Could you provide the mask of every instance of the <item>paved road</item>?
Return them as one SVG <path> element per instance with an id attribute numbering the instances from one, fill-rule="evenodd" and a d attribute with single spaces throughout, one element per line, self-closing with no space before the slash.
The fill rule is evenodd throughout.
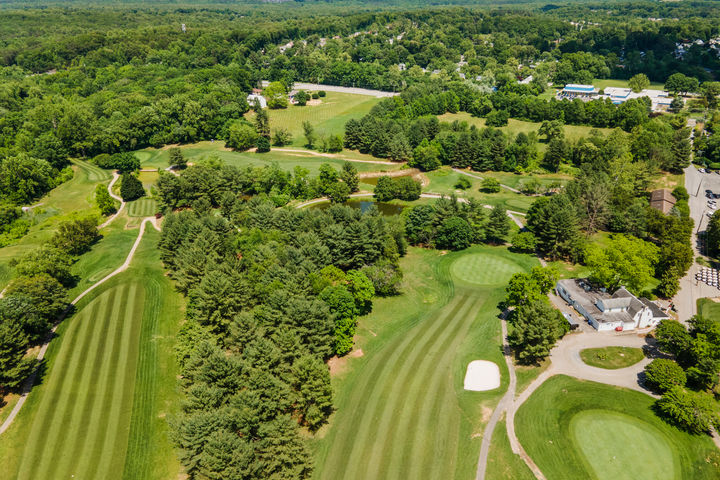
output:
<path id="1" fill-rule="evenodd" d="M 482 177 L 469 171 L 461 169 L 455 168 L 452 169 L 452 170 L 463 175 L 471 177 L 476 179 L 483 180 L 484 180 L 484 177 Z M 518 190 L 512 187 L 502 184 L 500 184 L 501 187 L 506 189 L 515 193 L 522 193 Z"/>
<path id="2" fill-rule="evenodd" d="M 360 88 L 336 86 L 331 85 L 317 84 L 300 82 L 296 82 L 292 85 L 294 89 L 307 90 L 321 90 L 333 92 L 347 93 L 360 95 L 371 96 L 379 98 L 390 97 L 398 95 L 400 94 L 397 92 L 391 92 Z M 263 88 L 269 84 L 269 81 L 262 81 Z"/>
<path id="3" fill-rule="evenodd" d="M 32 390 L 38 370 L 39 365 L 43 360 L 50 342 L 55 335 L 56 330 L 65 316 L 70 310 L 69 306 L 60 316 L 48 335 L 47 339 L 41 347 L 37 357 L 37 367 L 24 383 L 21 395 L 10 414 L 0 427 L 0 435 L 2 435 L 11 425 L 26 401 L 29 394 Z M 160 231 L 160 228 L 155 217 L 147 217 L 141 223 L 138 236 L 123 264 L 114 271 L 88 288 L 71 301 L 71 305 L 75 305 L 86 295 L 111 278 L 120 273 L 127 270 L 142 239 L 145 229 L 146 223 L 151 223 L 156 230 Z"/>
<path id="4" fill-rule="evenodd" d="M 710 211 L 707 206 L 707 199 L 704 191 L 708 189 L 720 194 L 720 175 L 710 173 L 702 174 L 692 165 L 685 169 L 685 185 L 690 196 L 689 200 L 690 214 L 695 223 L 692 241 L 695 256 L 701 255 L 696 235 L 705 230 L 709 219 L 706 214 Z M 697 313 L 697 299 L 702 298 L 720 296 L 720 289 L 695 280 L 695 274 L 700 270 L 701 266 L 694 263 L 685 276 L 680 281 L 680 289 L 678 293 L 673 299 L 678 315 L 679 320 L 684 322 Z"/>

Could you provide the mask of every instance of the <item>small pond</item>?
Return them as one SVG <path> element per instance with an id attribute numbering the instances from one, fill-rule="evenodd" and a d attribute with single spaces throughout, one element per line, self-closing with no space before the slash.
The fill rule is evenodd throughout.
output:
<path id="1" fill-rule="evenodd" d="M 369 210 L 373 206 L 375 206 L 381 214 L 387 216 L 400 214 L 405 207 L 401 205 L 381 202 L 377 202 L 370 200 L 351 199 L 344 203 L 344 205 L 361 210 L 363 213 Z M 308 208 L 326 209 L 332 205 L 328 202 L 313 204 Z"/>

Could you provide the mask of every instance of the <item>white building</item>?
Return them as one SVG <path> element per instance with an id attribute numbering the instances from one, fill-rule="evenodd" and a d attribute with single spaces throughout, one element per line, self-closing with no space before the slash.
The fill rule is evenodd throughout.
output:
<path id="1" fill-rule="evenodd" d="M 638 93 L 634 92 L 629 88 L 611 87 L 606 87 L 604 90 L 604 96 L 610 99 L 614 104 L 621 104 L 632 98 L 648 97 L 651 101 L 651 109 L 654 111 L 666 111 L 673 99 L 667 91 L 651 89 L 645 89 Z"/>
<path id="2" fill-rule="evenodd" d="M 584 317 L 597 331 L 630 330 L 641 328 L 655 327 L 661 320 L 669 318 L 656 304 L 645 298 L 638 298 L 621 286 L 612 296 L 602 289 L 593 288 L 585 279 L 566 279 L 557 282 L 556 286 L 557 294 Z"/>
<path id="3" fill-rule="evenodd" d="M 258 101 L 261 108 L 267 108 L 267 100 L 261 95 L 255 94 L 252 94 L 248 95 L 246 100 L 248 104 L 252 107 L 254 104 L 256 99 Z"/>

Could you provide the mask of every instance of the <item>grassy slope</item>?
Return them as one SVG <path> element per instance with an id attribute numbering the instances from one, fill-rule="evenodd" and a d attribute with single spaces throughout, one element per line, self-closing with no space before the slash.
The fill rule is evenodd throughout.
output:
<path id="1" fill-rule="evenodd" d="M 503 293 L 504 283 L 512 272 L 535 264 L 533 257 L 514 255 L 502 248 L 474 247 L 466 251 L 446 254 L 413 248 L 402 262 L 405 275 L 403 296 L 376 300 L 373 313 L 360 319 L 357 346 L 363 350 L 364 357 L 346 359 L 346 371 L 333 379 L 338 412 L 316 441 L 316 478 L 469 478 L 475 470 L 482 428 L 507 384 L 507 374 L 500 350 L 500 331 L 496 306 Z M 467 363 L 474 359 L 489 359 L 498 363 L 503 374 L 503 386 L 494 392 L 464 392 L 462 384 Z M 454 268 L 464 279 L 452 278 L 450 271 L 454 260 L 478 264 L 483 258 L 495 264 L 493 269 Z"/>
<path id="2" fill-rule="evenodd" d="M 99 182 L 107 182 L 112 175 L 108 172 L 82 161 L 74 161 L 75 174 L 73 178 L 51 191 L 37 202 L 34 211 L 37 223 L 31 227 L 29 233 L 12 245 L 0 249 L 0 291 L 12 277 L 12 270 L 8 265 L 11 260 L 40 245 L 51 238 L 59 222 L 66 218 L 70 212 L 91 213 L 98 213 L 93 207 L 95 185 Z"/>
<path id="3" fill-rule="evenodd" d="M 172 362 L 171 344 L 179 316 L 180 299 L 162 272 L 155 247 L 159 234 L 149 229 L 130 270 L 114 278 L 81 302 L 75 315 L 62 323 L 48 351 L 46 372 L 0 446 L 0 463 L 5 466 L 10 478 L 99 478 L 170 478 L 178 476 L 179 468 L 167 436 L 167 426 L 163 418 L 175 396 L 175 368 Z"/>
<path id="4" fill-rule="evenodd" d="M 497 193 L 486 193 L 479 191 L 482 181 L 453 171 L 448 166 L 425 174 L 429 181 L 429 185 L 424 188 L 423 192 L 448 194 L 455 193 L 458 197 L 475 198 L 485 204 L 500 205 L 506 209 L 523 212 L 527 211 L 536 198 L 516 193 L 503 189 Z M 461 176 L 470 181 L 471 187 L 465 190 L 456 190 L 455 185 Z M 508 178 L 515 181 L 505 184 L 510 186 L 517 185 L 522 178 L 527 180 L 528 176 L 516 176 L 508 173 Z M 494 172 L 483 172 L 478 176 L 485 176 L 500 177 L 499 180 L 504 183 L 505 177 Z M 548 176 L 535 176 L 545 183 L 549 183 Z M 563 177 L 550 176 L 559 179 Z"/>
<path id="5" fill-rule="evenodd" d="M 644 358 L 644 354 L 641 348 L 623 347 L 612 346 L 614 347 L 594 348 L 585 349 L 580 351 L 580 355 L 584 363 L 595 367 L 609 369 L 616 369 L 628 367 L 637 363 Z"/>
<path id="6" fill-rule="evenodd" d="M 708 437 L 690 435 L 667 424 L 657 417 L 652 410 L 653 399 L 642 393 L 596 383 L 581 381 L 564 376 L 555 376 L 546 381 L 520 408 L 516 417 L 516 432 L 527 452 L 535 461 L 549 480 L 563 480 L 569 478 L 579 478 L 623 480 L 627 478 L 641 479 L 633 464 L 656 461 L 657 452 L 648 447 L 635 432 L 639 429 L 652 431 L 654 436 L 671 446 L 676 456 L 677 478 L 697 480 L 718 478 L 717 472 L 720 467 L 720 455 Z M 623 436 L 621 442 L 609 445 L 601 440 L 582 440 L 587 442 L 596 441 L 596 449 L 605 456 L 609 448 L 613 452 L 614 462 L 626 462 L 628 468 L 623 469 L 621 464 L 605 471 L 595 472 L 577 444 L 571 424 L 575 415 L 587 411 L 618 413 L 623 415 L 631 427 L 621 432 L 615 423 L 612 433 Z M 624 476 L 623 472 L 635 472 L 635 477 Z M 605 476 L 611 472 L 616 476 Z"/>
<path id="7" fill-rule="evenodd" d="M 698 313 L 704 317 L 713 319 L 720 322 L 720 303 L 719 303 L 707 298 L 701 298 L 703 299 L 698 299 L 697 303 Z"/>
<path id="8" fill-rule="evenodd" d="M 347 120 L 360 118 L 369 112 L 381 99 L 362 95 L 334 92 L 327 92 L 326 98 L 321 99 L 320 105 L 308 105 L 303 107 L 291 105 L 286 109 L 269 110 L 269 117 L 271 130 L 282 128 L 287 129 L 293 136 L 292 146 L 302 146 L 305 142 L 302 125 L 304 121 L 309 121 L 313 126 L 317 135 L 325 135 L 344 134 L 344 127 Z M 245 115 L 251 122 L 255 114 L 252 110 Z"/>

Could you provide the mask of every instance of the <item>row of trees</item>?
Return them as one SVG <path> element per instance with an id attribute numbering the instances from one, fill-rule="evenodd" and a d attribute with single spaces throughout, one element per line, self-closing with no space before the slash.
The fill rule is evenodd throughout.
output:
<path id="1" fill-rule="evenodd" d="M 720 384 L 720 323 L 713 319 L 698 315 L 688 321 L 689 329 L 676 320 L 663 320 L 653 332 L 660 348 L 673 357 L 655 359 L 645 369 L 646 379 L 649 386 L 662 396 L 656 403 L 658 412 L 669 421 L 693 433 L 707 433 L 720 427 L 720 405 L 715 398 Z"/>
<path id="2" fill-rule="evenodd" d="M 475 244 L 484 242 L 493 243 L 503 243 L 510 230 L 510 220 L 505 210 L 501 207 L 495 207 L 488 212 L 484 205 L 476 200 L 471 198 L 466 201 L 460 201 L 454 195 L 449 197 L 442 196 L 431 205 L 419 205 L 412 208 L 403 213 L 407 238 L 411 244 L 443 249 L 460 250 Z"/>
<path id="3" fill-rule="evenodd" d="M 6 288 L 0 301 L 0 393 L 3 394 L 18 388 L 31 372 L 36 363 L 34 359 L 26 355 L 28 348 L 43 342 L 52 326 L 69 306 L 67 295 L 68 290 L 77 280 L 70 270 L 76 257 L 86 251 L 98 239 L 97 220 L 93 217 L 84 217 L 66 221 L 60 224 L 56 233 L 47 243 L 25 254 L 12 262 L 16 275 Z"/>
<path id="4" fill-rule="evenodd" d="M 333 355 L 343 355 L 352 349 L 357 317 L 371 310 L 373 296 L 396 294 L 401 277 L 397 259 L 406 251 L 401 223 L 383 218 L 376 211 L 363 214 L 349 207 L 335 206 L 323 210 L 280 208 L 261 195 L 245 200 L 234 193 L 232 201 L 226 195 L 218 215 L 207 207 L 168 214 L 159 243 L 162 258 L 178 288 L 188 297 L 187 320 L 180 334 L 178 350 L 184 396 L 182 413 L 172 423 L 173 436 L 188 474 L 193 478 L 307 478 L 312 470 L 311 455 L 298 423 L 314 431 L 325 423 L 334 408 L 327 359 Z"/>
<path id="5" fill-rule="evenodd" d="M 345 162 L 341 170 L 337 171 L 329 164 L 321 164 L 317 177 L 311 177 L 308 169 L 296 166 L 292 173 L 284 171 L 276 164 L 264 167 L 249 167 L 242 168 L 225 165 L 216 157 L 210 157 L 186 169 L 181 176 L 161 172 L 157 185 L 157 193 L 161 211 L 167 208 L 174 209 L 187 206 L 199 207 L 201 203 L 211 207 L 226 207 L 233 197 L 239 193 L 247 195 L 265 194 L 278 206 L 286 205 L 291 199 L 309 199 L 329 196 L 333 202 L 343 203 L 350 194 L 358 190 L 359 181 L 357 170 L 350 162 Z"/>

